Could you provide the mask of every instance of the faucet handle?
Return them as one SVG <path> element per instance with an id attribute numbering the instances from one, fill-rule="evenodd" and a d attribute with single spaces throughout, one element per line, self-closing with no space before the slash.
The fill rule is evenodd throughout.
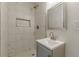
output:
<path id="1" fill-rule="evenodd" d="M 49 35 L 50 37 L 51 35 L 54 36 L 53 32 L 50 32 Z"/>
<path id="2" fill-rule="evenodd" d="M 51 31 L 49 35 L 51 39 L 56 40 L 54 36 L 54 33 L 52 32 Z"/>

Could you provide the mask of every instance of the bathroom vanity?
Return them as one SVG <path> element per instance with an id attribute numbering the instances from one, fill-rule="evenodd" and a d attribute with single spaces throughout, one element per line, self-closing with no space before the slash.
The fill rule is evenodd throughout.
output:
<path id="1" fill-rule="evenodd" d="M 64 57 L 65 55 L 65 46 L 64 42 L 63 42 L 56 40 L 52 40 L 49 38 L 44 38 L 46 39 L 41 39 L 36 41 L 37 49 L 36 48 L 37 52 L 37 57 Z"/>

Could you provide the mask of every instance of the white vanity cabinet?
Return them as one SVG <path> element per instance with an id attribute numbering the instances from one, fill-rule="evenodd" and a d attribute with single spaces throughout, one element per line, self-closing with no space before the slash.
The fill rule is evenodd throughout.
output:
<path id="1" fill-rule="evenodd" d="M 48 49 L 42 45 L 38 43 L 37 44 L 37 57 L 52 57 L 53 55 L 53 51 L 52 51 Z"/>
<path id="2" fill-rule="evenodd" d="M 59 44 L 57 41 L 55 45 L 52 45 L 48 47 L 48 45 L 46 45 L 47 43 L 50 44 L 51 44 L 42 39 L 42 40 L 39 40 L 36 42 L 36 52 L 38 53 L 36 55 L 37 55 L 37 57 L 64 57 L 65 56 L 65 46 L 64 43 L 61 43 L 60 45 Z M 53 44 L 54 42 L 51 42 Z M 51 39 L 50 41 L 52 41 Z M 57 46 L 56 44 L 58 44 Z M 46 42 L 46 44 L 45 43 Z M 46 39 L 47 40 L 47 39 Z M 44 45 L 45 44 L 45 45 Z M 50 48 L 51 47 L 51 48 Z"/>

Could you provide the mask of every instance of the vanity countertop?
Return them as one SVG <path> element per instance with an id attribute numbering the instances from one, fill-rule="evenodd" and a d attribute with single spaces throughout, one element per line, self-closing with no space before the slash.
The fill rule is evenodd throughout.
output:
<path id="1" fill-rule="evenodd" d="M 37 42 L 51 50 L 53 50 L 62 45 L 63 43 L 64 45 L 64 42 L 57 40 L 53 40 L 49 38 L 43 38 L 45 39 L 40 39 L 35 41 Z"/>

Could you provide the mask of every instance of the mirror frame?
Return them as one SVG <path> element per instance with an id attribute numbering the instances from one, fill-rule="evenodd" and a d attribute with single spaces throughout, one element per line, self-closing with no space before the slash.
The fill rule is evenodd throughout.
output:
<path id="1" fill-rule="evenodd" d="M 48 30 L 60 30 L 67 29 L 67 12 L 66 8 L 67 10 L 66 3 L 64 2 L 59 2 L 59 3 L 47 10 L 47 18 L 48 26 L 47 24 Z M 53 8 L 53 9 L 56 8 L 61 5 L 62 3 L 63 5 L 63 28 L 61 29 L 55 28 L 57 29 L 51 28 L 49 26 L 49 22 L 48 15 L 48 11 Z"/>

